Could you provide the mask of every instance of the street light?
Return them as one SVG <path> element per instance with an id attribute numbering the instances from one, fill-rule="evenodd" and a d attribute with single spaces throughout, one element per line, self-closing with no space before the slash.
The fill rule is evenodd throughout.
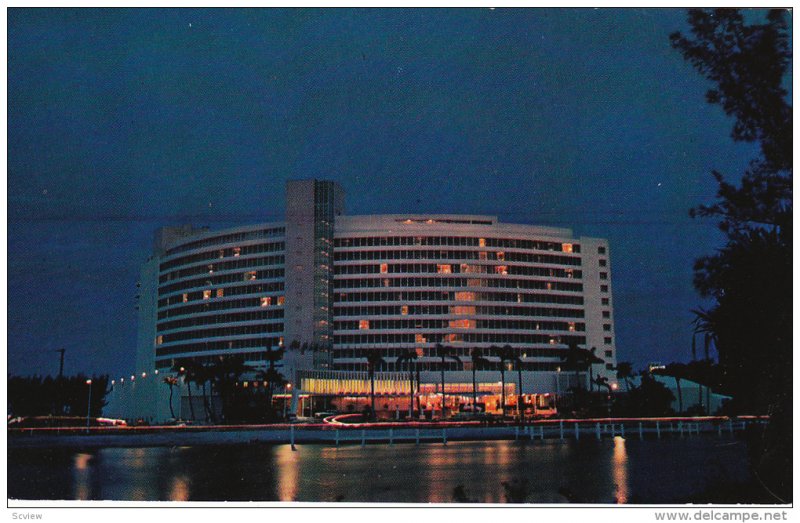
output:
<path id="1" fill-rule="evenodd" d="M 92 380 L 87 378 L 86 383 L 89 387 L 88 394 L 87 415 L 87 419 L 86 423 L 87 433 L 89 432 L 90 422 L 91 405 L 92 385 Z"/>

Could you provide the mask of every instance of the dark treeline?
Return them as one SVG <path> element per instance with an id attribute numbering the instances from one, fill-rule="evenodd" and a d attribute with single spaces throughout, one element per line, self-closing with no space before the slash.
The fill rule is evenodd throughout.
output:
<path id="1" fill-rule="evenodd" d="M 89 377 L 81 375 L 66 377 L 52 377 L 30 376 L 26 377 L 10 376 L 8 380 L 8 416 L 86 416 L 89 405 L 90 385 L 86 383 Z M 91 417 L 97 417 L 102 415 L 102 410 L 106 403 L 106 396 L 110 390 L 108 386 L 109 382 L 108 376 L 93 376 L 91 386 Z"/>
<path id="2" fill-rule="evenodd" d="M 753 471 L 759 485 L 777 501 L 789 504 L 792 498 L 792 311 L 793 123 L 789 92 L 792 57 L 790 24 L 786 9 L 763 10 L 760 24 L 736 9 L 692 9 L 688 11 L 689 32 L 670 35 L 671 44 L 701 74 L 711 82 L 706 101 L 720 107 L 733 121 L 732 140 L 756 144 L 760 149 L 742 174 L 711 172 L 718 185 L 716 202 L 691 209 L 691 216 L 715 219 L 726 240 L 714 253 L 696 260 L 694 283 L 700 294 L 712 302 L 709 308 L 696 310 L 695 333 L 702 335 L 705 343 L 706 379 L 732 397 L 736 411 L 770 415 L 770 425 L 764 433 L 754 434 L 751 443 Z M 715 369 L 709 347 L 715 347 L 719 362 Z"/>

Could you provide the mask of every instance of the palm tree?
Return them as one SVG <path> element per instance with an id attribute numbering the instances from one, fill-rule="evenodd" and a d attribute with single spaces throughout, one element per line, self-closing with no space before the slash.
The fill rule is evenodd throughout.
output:
<path id="1" fill-rule="evenodd" d="M 519 359 L 513 348 L 509 345 L 504 346 L 499 348 L 497 347 L 493 347 L 494 355 L 499 358 L 500 362 L 501 380 L 501 406 L 503 415 L 505 415 L 505 378 L 506 362 L 514 363 Z"/>
<path id="2" fill-rule="evenodd" d="M 472 366 L 473 401 L 473 414 L 477 412 L 477 394 L 476 371 L 480 368 L 484 368 L 488 366 L 489 360 L 484 357 L 482 349 L 476 347 L 471 350 L 470 355 Z"/>
<path id="3" fill-rule="evenodd" d="M 163 382 L 168 385 L 170 393 L 169 400 L 169 406 L 172 419 L 177 419 L 174 412 L 172 400 L 173 400 L 173 388 L 179 381 L 177 377 L 169 376 L 163 377 Z"/>
<path id="4" fill-rule="evenodd" d="M 582 353 L 583 349 L 579 348 L 577 342 L 571 338 L 567 343 L 567 350 L 561 357 L 566 367 L 575 371 L 575 387 L 580 389 L 580 370 L 581 370 L 584 358 Z"/>
<path id="5" fill-rule="evenodd" d="M 218 391 L 222 401 L 222 418 L 227 422 L 231 414 L 230 410 L 232 398 L 233 388 L 243 374 L 253 371 L 252 367 L 245 365 L 241 358 L 233 356 L 220 356 L 216 362 L 209 368 L 212 382 L 217 384 Z"/>
<path id="6" fill-rule="evenodd" d="M 445 377 L 445 360 L 448 358 L 460 363 L 461 361 L 459 357 L 453 353 L 452 347 L 448 347 L 438 344 L 435 347 L 436 356 L 441 358 L 441 365 L 440 369 L 441 373 L 442 397 L 442 418 L 444 418 L 446 413 Z"/>
<path id="7" fill-rule="evenodd" d="M 260 370 L 256 375 L 256 379 L 267 383 L 266 389 L 268 410 L 271 415 L 272 409 L 272 399 L 274 391 L 276 385 L 282 387 L 287 383 L 286 379 L 280 372 L 275 369 L 275 363 L 283 358 L 286 349 L 280 347 L 274 351 L 271 346 L 267 348 L 266 359 L 268 362 L 268 368 Z"/>
<path id="8" fill-rule="evenodd" d="M 576 388 L 581 388 L 580 383 L 580 372 L 583 371 L 588 373 L 594 364 L 604 363 L 604 361 L 595 355 L 596 347 L 589 350 L 580 348 L 574 339 L 570 339 L 567 343 L 568 349 L 561 357 L 564 362 L 566 367 L 573 369 L 575 373 L 576 383 Z M 591 374 L 588 380 L 591 381 Z"/>
<path id="9" fill-rule="evenodd" d="M 207 389 L 206 384 L 208 383 L 213 386 L 210 381 L 211 376 L 209 367 L 207 365 L 199 364 L 194 368 L 193 375 L 193 379 L 196 385 L 201 387 L 203 402 L 206 418 L 206 422 L 216 421 L 213 409 L 211 408 L 209 396 L 209 392 Z"/>
<path id="10" fill-rule="evenodd" d="M 630 392 L 630 378 L 633 372 L 632 368 L 632 364 L 629 362 L 618 362 L 618 363 L 615 369 L 617 379 L 625 382 L 626 392 Z"/>
<path id="11" fill-rule="evenodd" d="M 198 365 L 194 360 L 187 360 L 183 365 L 177 364 L 173 365 L 172 370 L 182 376 L 183 380 L 187 387 L 189 405 L 190 413 L 192 420 L 195 420 L 195 413 L 193 403 L 192 390 L 191 390 L 193 381 L 195 381 L 195 375 L 197 371 Z"/>
<path id="12" fill-rule="evenodd" d="M 710 367 L 713 363 L 710 354 L 710 349 L 711 345 L 717 346 L 718 343 L 717 332 L 719 328 L 718 321 L 712 312 L 701 309 L 691 311 L 695 314 L 695 318 L 692 323 L 695 325 L 693 333 L 692 346 L 693 359 L 696 360 L 696 346 L 695 337 L 699 334 L 703 334 L 704 344 L 704 351 L 705 361 Z M 708 383 L 706 385 L 706 405 L 708 410 L 710 410 L 710 387 Z"/>
<path id="13" fill-rule="evenodd" d="M 409 418 L 413 417 L 414 382 L 414 375 L 412 363 L 417 361 L 418 356 L 415 350 L 407 349 L 402 349 L 396 361 L 397 366 L 399 367 L 404 363 L 408 362 L 409 380 L 410 389 L 409 396 Z"/>
<path id="14" fill-rule="evenodd" d="M 371 384 L 371 419 L 376 420 L 375 405 L 375 393 L 374 380 L 376 368 L 384 364 L 385 361 L 377 350 L 368 350 L 366 356 L 369 376 Z"/>
<path id="15" fill-rule="evenodd" d="M 272 366 L 267 367 L 269 368 L 259 370 L 255 376 L 256 380 L 266 382 L 266 393 L 268 417 L 273 418 L 272 405 L 272 400 L 275 387 L 283 387 L 287 382 L 284 376 Z"/>
<path id="16" fill-rule="evenodd" d="M 588 362 L 588 368 L 590 380 L 590 386 L 592 382 L 591 377 L 594 373 L 593 368 L 595 364 L 603 364 L 606 362 L 596 355 L 597 347 L 592 347 L 588 352 L 587 350 L 586 358 Z M 599 392 L 599 386 L 598 389 Z"/>

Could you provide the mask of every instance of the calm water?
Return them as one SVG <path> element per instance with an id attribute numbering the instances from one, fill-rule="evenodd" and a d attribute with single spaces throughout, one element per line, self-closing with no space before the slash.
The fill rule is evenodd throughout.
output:
<path id="1" fill-rule="evenodd" d="M 260 445 L 166 448 L 110 448 L 85 452 L 57 450 L 8 450 L 8 496 L 14 499 L 124 500 L 208 500 L 394 502 L 453 502 L 455 489 L 460 486 L 469 500 L 484 502 L 505 502 L 504 482 L 522 487 L 528 502 L 641 503 L 684 502 L 689 496 L 721 481 L 743 481 L 747 480 L 746 449 L 743 443 L 728 439 L 694 438 L 654 441 L 616 439 L 599 441 L 528 441 L 452 442 L 446 444 L 413 444 L 350 446 L 298 445 L 296 453 L 287 445 Z"/>

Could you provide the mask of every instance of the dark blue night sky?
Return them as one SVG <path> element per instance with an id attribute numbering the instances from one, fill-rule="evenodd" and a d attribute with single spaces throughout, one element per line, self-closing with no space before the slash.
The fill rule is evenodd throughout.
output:
<path id="1" fill-rule="evenodd" d="M 139 267 L 151 251 L 152 233 L 158 226 L 189 222 L 214 227 L 281 220 L 285 180 L 314 177 L 338 180 L 347 192 L 347 214 L 406 212 L 479 213 L 498 215 L 502 220 L 571 227 L 576 233 L 610 239 L 619 358 L 641 366 L 690 358 L 691 310 L 702 303 L 691 285 L 693 260 L 721 244 L 713 222 L 689 219 L 687 209 L 714 199 L 713 168 L 737 179 L 755 149 L 729 140 L 731 121 L 703 98 L 709 86 L 669 45 L 668 34 L 687 29 L 683 10 L 497 10 L 95 10 L 9 9 L 8 14 L 8 371 L 19 374 L 58 372 L 57 348 L 67 348 L 65 373 L 90 372 L 124 375 L 133 371 L 136 326 L 135 295 Z"/>

